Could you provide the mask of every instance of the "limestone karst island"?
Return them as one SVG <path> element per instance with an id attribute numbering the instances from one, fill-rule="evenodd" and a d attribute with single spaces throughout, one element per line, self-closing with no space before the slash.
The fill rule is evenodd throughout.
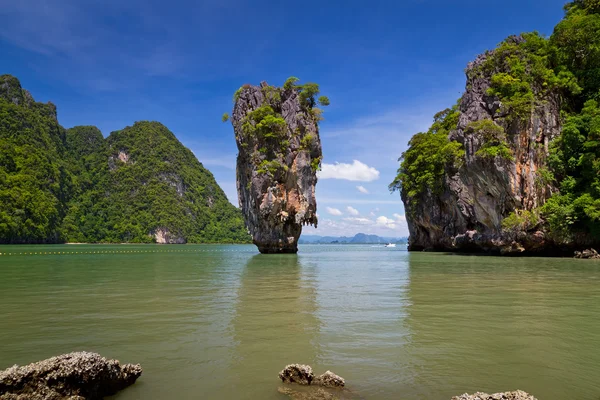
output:
<path id="1" fill-rule="evenodd" d="M 0 400 L 200 399 L 387 400 L 583 400 L 600 398 L 600 0 L 505 0 L 479 8 L 469 1 L 329 2 L 193 2 L 189 0 L 105 2 L 27 0 L 0 5 L 0 269 Z"/>

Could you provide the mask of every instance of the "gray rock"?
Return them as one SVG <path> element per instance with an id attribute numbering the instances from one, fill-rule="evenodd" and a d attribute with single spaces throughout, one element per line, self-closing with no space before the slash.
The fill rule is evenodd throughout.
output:
<path id="1" fill-rule="evenodd" d="M 527 119 L 508 118 L 508 111 L 498 98 L 488 95 L 492 76 L 508 66 L 495 70 L 481 67 L 492 53 L 488 52 L 479 56 L 468 65 L 466 90 L 460 101 L 459 109 L 460 114 L 457 126 L 449 135 L 449 139 L 461 143 L 465 151 L 465 158 L 462 166 L 456 168 L 448 165 L 444 174 L 441 192 L 427 191 L 417 198 L 408 198 L 406 192 L 400 192 L 405 205 L 407 221 L 410 233 L 409 250 L 432 250 L 481 252 L 496 252 L 506 254 L 517 254 L 546 251 L 556 246 L 555 241 L 536 227 L 526 232 L 504 232 L 501 225 L 503 219 L 516 209 L 531 210 L 540 206 L 558 189 L 550 183 L 540 183 L 536 171 L 546 166 L 549 142 L 560 134 L 560 95 L 552 91 L 547 92 L 533 88 L 536 99 L 531 115 Z M 484 135 L 469 128 L 469 123 L 488 119 L 505 130 L 507 144 L 513 155 L 513 160 L 497 156 L 493 158 L 483 158 L 475 155 L 484 143 Z M 508 40 L 521 41 L 521 37 L 513 37 Z"/>
<path id="2" fill-rule="evenodd" d="M 20 367 L 16 365 L 0 373 L 0 400 L 55 400 L 62 399 L 93 400 L 100 399 L 113 394 L 133 384 L 142 373 L 141 365 L 126 364 L 121 366 L 118 360 L 108 360 L 95 353 L 83 352 L 74 352 Z"/>
<path id="3" fill-rule="evenodd" d="M 247 227 L 261 253 L 297 253 L 297 244 L 303 225 L 317 225 L 315 187 L 317 180 L 315 165 L 319 165 L 322 154 L 318 128 L 318 119 L 313 112 L 301 105 L 297 90 L 286 90 L 269 86 L 264 82 L 259 86 L 245 85 L 235 103 L 231 119 L 233 125 L 238 149 L 237 164 L 237 188 L 239 200 Z M 280 138 L 266 137 L 256 134 L 248 134 L 247 129 L 250 125 L 254 130 L 256 123 L 247 116 L 253 111 L 267 104 L 286 121 Z M 265 163 L 272 163 L 270 168 L 265 168 Z"/>
<path id="4" fill-rule="evenodd" d="M 285 367 L 278 375 L 282 382 L 287 383 L 297 383 L 301 385 L 310 385 L 314 379 L 314 375 L 312 369 L 309 365 L 294 364 L 290 364 Z"/>
<path id="5" fill-rule="evenodd" d="M 480 392 L 476 393 L 472 395 L 464 394 L 460 396 L 455 396 L 450 400 L 537 400 L 535 397 L 521 390 L 516 391 L 492 394 L 488 394 Z"/>
<path id="6" fill-rule="evenodd" d="M 580 251 L 576 251 L 574 254 L 574 258 L 585 259 L 600 259 L 600 254 L 594 249 L 588 249 L 586 250 Z"/>
<path id="7" fill-rule="evenodd" d="M 313 384 L 326 387 L 345 387 L 345 380 L 341 377 L 337 375 L 330 371 L 326 371 L 325 373 L 319 376 L 314 379 Z"/>

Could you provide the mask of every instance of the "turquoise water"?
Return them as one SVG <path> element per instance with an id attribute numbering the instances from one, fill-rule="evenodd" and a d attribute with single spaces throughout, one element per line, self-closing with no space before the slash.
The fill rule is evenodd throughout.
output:
<path id="1" fill-rule="evenodd" d="M 543 400 L 600 399 L 600 263 L 590 260 L 480 257 L 405 252 L 401 246 L 395 249 L 366 245 L 301 245 L 299 255 L 258 255 L 254 246 L 200 245 L 170 246 L 144 245 L 67 245 L 63 246 L 0 246 L 0 369 L 72 351 L 87 350 L 126 362 L 140 362 L 145 371 L 136 384 L 117 395 L 115 399 L 283 399 L 276 374 L 289 362 L 309 363 L 318 374 L 329 369 L 344 377 L 354 397 L 368 399 L 448 399 L 453 395 L 480 390 L 491 392 L 523 389 Z"/>

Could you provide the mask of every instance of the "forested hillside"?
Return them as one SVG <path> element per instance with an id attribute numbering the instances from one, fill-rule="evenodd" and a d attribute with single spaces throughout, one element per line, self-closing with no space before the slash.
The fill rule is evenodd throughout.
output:
<path id="1" fill-rule="evenodd" d="M 0 77 L 0 205 L 0 243 L 119 242 L 209 243 L 222 242 L 248 242 L 249 237 L 239 210 L 230 203 L 210 172 L 204 168 L 189 149 L 185 148 L 167 128 L 158 122 L 137 122 L 132 126 L 112 133 L 105 139 L 100 131 L 92 126 L 80 126 L 65 130 L 58 124 L 55 105 L 36 103 L 15 77 L 5 75 Z"/>

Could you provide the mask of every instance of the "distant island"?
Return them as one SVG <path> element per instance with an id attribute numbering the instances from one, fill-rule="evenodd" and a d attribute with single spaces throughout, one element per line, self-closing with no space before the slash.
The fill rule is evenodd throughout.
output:
<path id="1" fill-rule="evenodd" d="M 390 237 L 382 237 L 370 234 L 358 233 L 352 237 L 340 236 L 342 237 L 330 236 L 308 235 L 302 235 L 299 240 L 299 244 L 374 244 L 385 244 L 390 243 L 405 244 L 409 241 L 407 237 L 394 238 Z"/>

